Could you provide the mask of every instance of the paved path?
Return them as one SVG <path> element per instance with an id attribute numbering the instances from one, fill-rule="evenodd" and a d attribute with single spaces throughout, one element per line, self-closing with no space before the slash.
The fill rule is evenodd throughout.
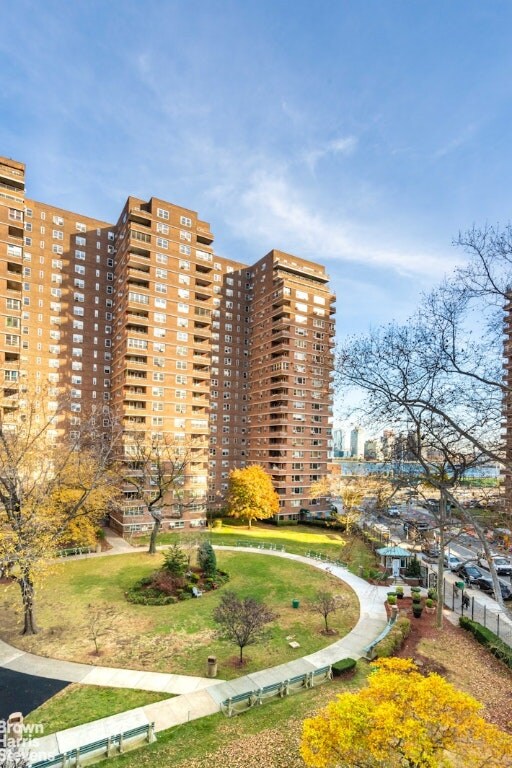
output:
<path id="1" fill-rule="evenodd" d="M 343 638 L 321 650 L 302 658 L 229 681 L 100 667 L 96 667 L 40 657 L 20 651 L 0 642 L 0 666 L 50 678 L 57 678 L 86 684 L 136 688 L 180 694 L 173 698 L 141 707 L 33 740 L 32 752 L 50 755 L 62 753 L 126 730 L 153 722 L 157 732 L 196 719 L 219 712 L 222 701 L 239 693 L 247 692 L 319 669 L 347 657 L 358 658 L 364 655 L 364 647 L 383 630 L 387 620 L 384 604 L 387 588 L 370 585 L 344 568 L 287 553 L 241 547 L 216 547 L 222 549 L 295 560 L 329 572 L 351 586 L 360 601 L 360 617 L 354 629 Z M 122 547 L 114 547 L 112 554 L 130 551 Z"/>

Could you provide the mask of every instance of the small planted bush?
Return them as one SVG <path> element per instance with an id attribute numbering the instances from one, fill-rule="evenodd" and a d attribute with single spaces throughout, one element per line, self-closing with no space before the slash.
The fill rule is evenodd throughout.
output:
<path id="1" fill-rule="evenodd" d="M 332 671 L 333 677 L 339 677 L 346 674 L 351 671 L 355 669 L 356 665 L 356 661 L 352 658 L 346 658 L 337 662 L 332 665 Z"/>

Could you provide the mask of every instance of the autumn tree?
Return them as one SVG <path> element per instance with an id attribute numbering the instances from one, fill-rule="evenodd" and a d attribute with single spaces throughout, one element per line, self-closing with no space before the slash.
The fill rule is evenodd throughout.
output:
<path id="1" fill-rule="evenodd" d="M 146 433 L 142 433 L 125 447 L 126 461 L 124 477 L 125 487 L 132 490 L 134 497 L 144 503 L 153 520 L 148 552 L 155 555 L 158 535 L 165 517 L 180 518 L 188 504 L 194 502 L 186 487 L 187 473 L 190 463 L 190 447 L 176 442 L 170 436 L 156 437 Z"/>
<path id="2" fill-rule="evenodd" d="M 57 443 L 56 428 L 63 413 L 64 405 L 47 410 L 45 395 L 29 392 L 27 387 L 14 410 L 0 412 L 0 571 L 14 580 L 20 587 L 24 615 L 23 634 L 33 634 L 37 632 L 34 609 L 36 580 L 44 577 L 62 541 L 68 534 L 71 526 L 77 526 L 83 518 L 94 524 L 104 515 L 117 493 L 115 474 L 112 470 L 113 441 L 111 431 L 103 426 L 108 417 L 104 412 L 92 414 L 87 420 L 83 419 L 80 432 L 71 440 L 62 439 Z"/>
<path id="3" fill-rule="evenodd" d="M 279 511 L 279 498 L 273 487 L 271 478 L 261 465 L 252 465 L 245 468 L 232 470 L 229 477 L 228 501 L 227 505 L 228 515 L 246 520 L 250 529 L 252 520 L 270 518 Z"/>
<path id="4" fill-rule="evenodd" d="M 239 647 L 239 662 L 243 665 L 243 649 L 247 646 L 255 643 L 263 637 L 265 625 L 274 620 L 278 616 L 267 606 L 251 597 L 239 598 L 234 591 L 228 591 L 223 594 L 220 602 L 213 614 L 213 619 L 220 627 L 220 635 L 234 642 Z"/>
<path id="5" fill-rule="evenodd" d="M 355 476 L 343 475 L 328 475 L 312 484 L 310 493 L 312 498 L 330 497 L 335 508 L 336 500 L 341 503 L 342 510 L 333 514 L 335 520 L 340 520 L 348 534 L 359 518 L 361 505 L 366 497 L 372 494 L 374 486 L 369 476 L 359 475 Z"/>
<path id="6" fill-rule="evenodd" d="M 316 716 L 304 721 L 301 748 L 301 754 L 307 766 L 314 768 L 448 768 L 506 768 L 512 766 L 512 737 L 486 721 L 480 714 L 483 706 L 467 694 L 458 691 L 438 674 L 422 675 L 411 660 L 390 657 L 374 663 L 375 671 L 368 677 L 368 686 L 355 693 L 342 693 Z"/>

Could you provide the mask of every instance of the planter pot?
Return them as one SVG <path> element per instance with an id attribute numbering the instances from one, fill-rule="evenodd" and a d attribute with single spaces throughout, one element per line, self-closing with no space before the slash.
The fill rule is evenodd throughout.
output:
<path id="1" fill-rule="evenodd" d="M 423 608 L 417 609 L 415 611 L 414 605 L 413 607 L 413 616 L 416 618 L 421 618 Z"/>
<path id="2" fill-rule="evenodd" d="M 435 614 L 436 610 L 436 609 L 434 606 L 430 607 L 425 606 L 425 608 L 424 609 L 427 614 Z"/>
<path id="3" fill-rule="evenodd" d="M 397 593 L 396 596 L 399 599 L 403 599 L 404 595 L 403 593 Z"/>
<path id="4" fill-rule="evenodd" d="M 420 579 L 415 577 L 409 577 L 405 576 L 404 579 L 406 583 L 407 584 L 411 586 L 418 586 L 420 583 Z"/>

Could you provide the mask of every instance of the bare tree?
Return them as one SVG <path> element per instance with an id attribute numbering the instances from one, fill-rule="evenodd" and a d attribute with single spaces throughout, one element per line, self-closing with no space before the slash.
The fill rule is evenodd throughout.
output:
<path id="1" fill-rule="evenodd" d="M 114 629 L 118 613 L 114 607 L 103 602 L 98 604 L 89 604 L 86 619 L 86 630 L 89 638 L 93 641 L 95 649 L 95 654 L 99 656 L 100 648 L 100 639 L 110 634 Z"/>
<path id="2" fill-rule="evenodd" d="M 340 598 L 329 592 L 322 591 L 318 591 L 315 596 L 310 605 L 310 610 L 315 613 L 319 613 L 323 617 L 325 626 L 325 633 L 329 635 L 330 631 L 328 624 L 328 617 L 337 611 L 340 606 Z"/>
<path id="3" fill-rule="evenodd" d="M 214 621 L 220 625 L 220 634 L 237 644 L 240 652 L 239 661 L 243 665 L 243 649 L 248 645 L 253 644 L 262 638 L 265 625 L 277 618 L 277 614 L 264 604 L 250 597 L 240 598 L 231 590 L 222 595 L 220 603 L 215 610 L 213 615 Z"/>
<path id="4" fill-rule="evenodd" d="M 340 347 L 337 359 L 338 382 L 340 389 L 355 389 L 364 394 L 355 410 L 375 426 L 391 427 L 413 437 L 416 459 L 420 462 L 430 486 L 436 488 L 441 494 L 440 514 L 444 516 L 447 499 L 463 520 L 470 520 L 481 539 L 484 550 L 488 553 L 488 543 L 478 522 L 461 503 L 457 493 L 460 481 L 468 467 L 499 461 L 512 470 L 511 461 L 501 431 L 504 399 L 508 405 L 510 383 L 503 375 L 503 321 L 512 275 L 512 232 L 508 227 L 504 234 L 492 229 L 471 231 L 456 242 L 472 255 L 468 264 L 424 299 L 416 315 L 405 325 L 390 324 L 361 337 L 350 339 Z M 497 600 L 502 601 L 496 573 L 491 561 L 490 568 Z"/>
<path id="5" fill-rule="evenodd" d="M 143 501 L 153 521 L 148 552 L 155 555 L 158 535 L 165 517 L 178 518 L 182 517 L 186 505 L 191 502 L 190 492 L 186 488 L 187 472 L 190 462 L 190 451 L 187 446 L 173 441 L 170 437 L 156 438 L 144 433 L 126 447 L 127 462 L 124 477 L 126 487 L 131 488 L 137 498 Z"/>

